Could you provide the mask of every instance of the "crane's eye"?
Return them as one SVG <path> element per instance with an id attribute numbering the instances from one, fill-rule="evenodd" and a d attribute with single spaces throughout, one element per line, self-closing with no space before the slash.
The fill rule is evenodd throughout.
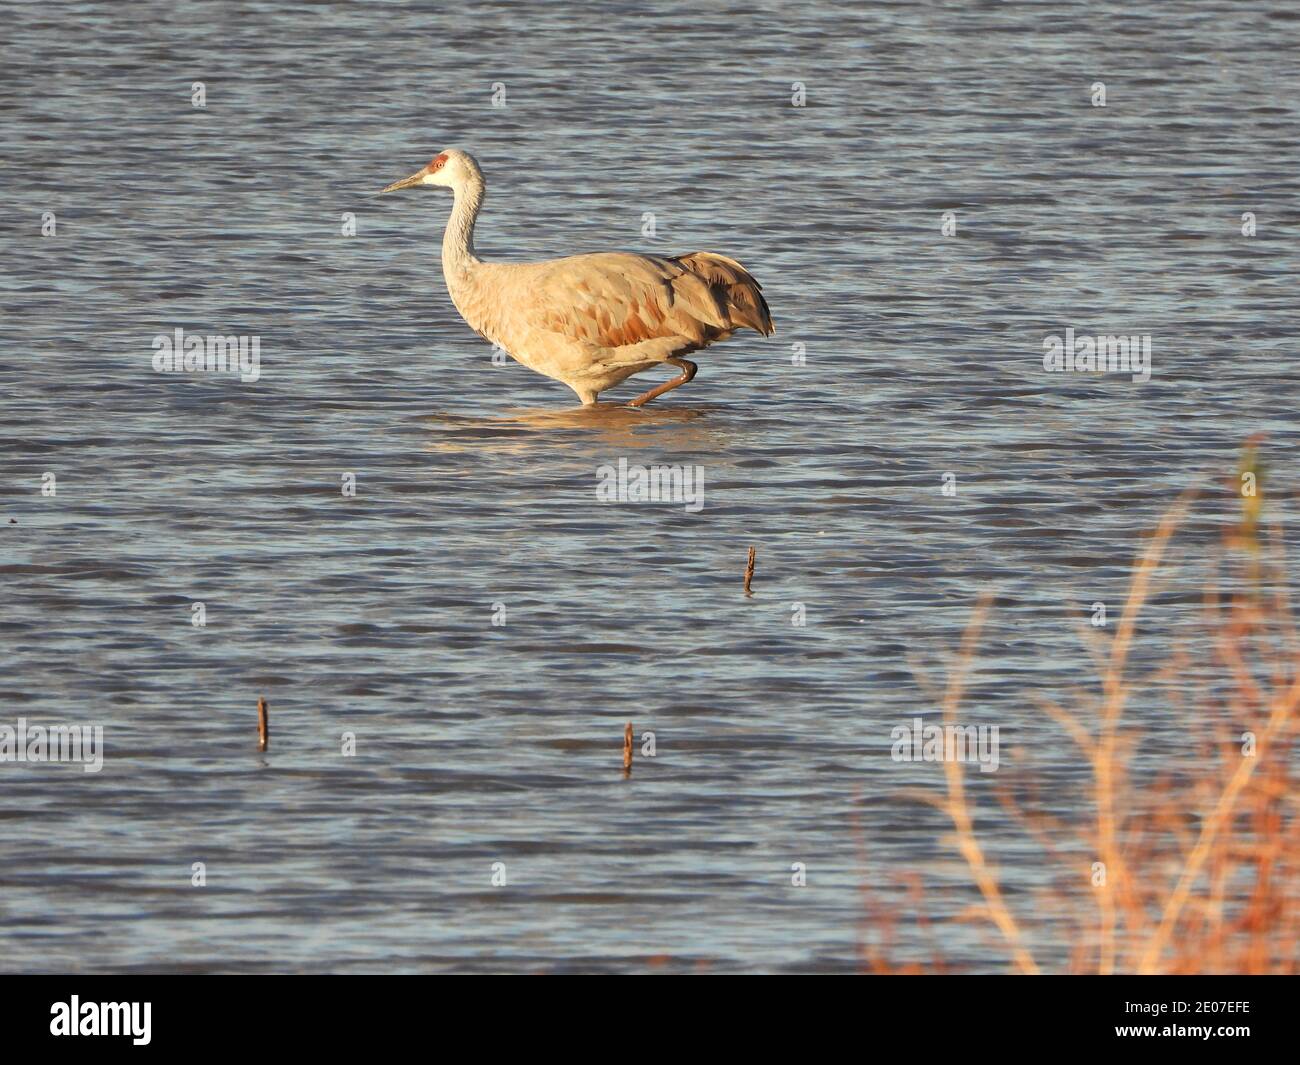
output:
<path id="1" fill-rule="evenodd" d="M 441 168 L 444 164 L 446 160 L 446 155 L 441 155 L 433 160 L 430 165 L 430 170 L 436 170 Z"/>

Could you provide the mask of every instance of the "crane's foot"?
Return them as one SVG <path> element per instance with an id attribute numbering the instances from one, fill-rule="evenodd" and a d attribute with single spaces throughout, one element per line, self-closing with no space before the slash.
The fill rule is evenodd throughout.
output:
<path id="1" fill-rule="evenodd" d="M 627 407 L 641 407 L 660 396 L 691 381 L 697 373 L 698 368 L 697 364 L 685 359 L 673 357 L 665 361 L 681 368 L 683 373 L 678 377 L 647 391 L 628 402 Z"/>

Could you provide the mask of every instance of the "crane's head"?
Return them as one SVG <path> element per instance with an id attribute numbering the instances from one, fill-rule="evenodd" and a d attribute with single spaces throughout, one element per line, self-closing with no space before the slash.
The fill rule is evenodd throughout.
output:
<path id="1" fill-rule="evenodd" d="M 447 149 L 439 154 L 425 167 L 411 176 L 396 182 L 383 189 L 384 193 L 417 186 L 443 186 L 455 188 L 482 179 L 481 171 L 473 157 L 467 153 L 456 149 Z"/>

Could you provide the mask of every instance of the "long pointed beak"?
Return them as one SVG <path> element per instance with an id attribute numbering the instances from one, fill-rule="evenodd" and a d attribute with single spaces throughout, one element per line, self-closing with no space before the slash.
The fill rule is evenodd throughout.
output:
<path id="1" fill-rule="evenodd" d="M 380 191 L 386 193 L 414 186 L 420 184 L 426 173 L 425 169 L 418 172 L 404 179 L 397 181 Z"/>

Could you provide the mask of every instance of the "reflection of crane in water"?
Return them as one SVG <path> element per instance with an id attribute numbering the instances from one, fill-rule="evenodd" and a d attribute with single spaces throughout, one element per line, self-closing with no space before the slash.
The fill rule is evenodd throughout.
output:
<path id="1" fill-rule="evenodd" d="M 443 240 L 442 263 L 448 291 L 466 323 L 527 367 L 570 386 L 584 405 L 594 404 L 598 394 L 633 375 L 667 362 L 679 368 L 681 375 L 634 398 L 629 406 L 639 406 L 693 379 L 698 366 L 682 356 L 729 337 L 738 328 L 747 327 L 768 336 L 775 330 L 758 282 L 735 260 L 707 251 L 671 258 L 620 252 L 588 254 L 535 263 L 486 263 L 474 255 L 473 228 L 484 198 L 485 182 L 477 162 L 468 153 L 447 149 L 418 172 L 387 187 L 384 192 L 428 184 L 452 188 L 455 201 Z"/>

